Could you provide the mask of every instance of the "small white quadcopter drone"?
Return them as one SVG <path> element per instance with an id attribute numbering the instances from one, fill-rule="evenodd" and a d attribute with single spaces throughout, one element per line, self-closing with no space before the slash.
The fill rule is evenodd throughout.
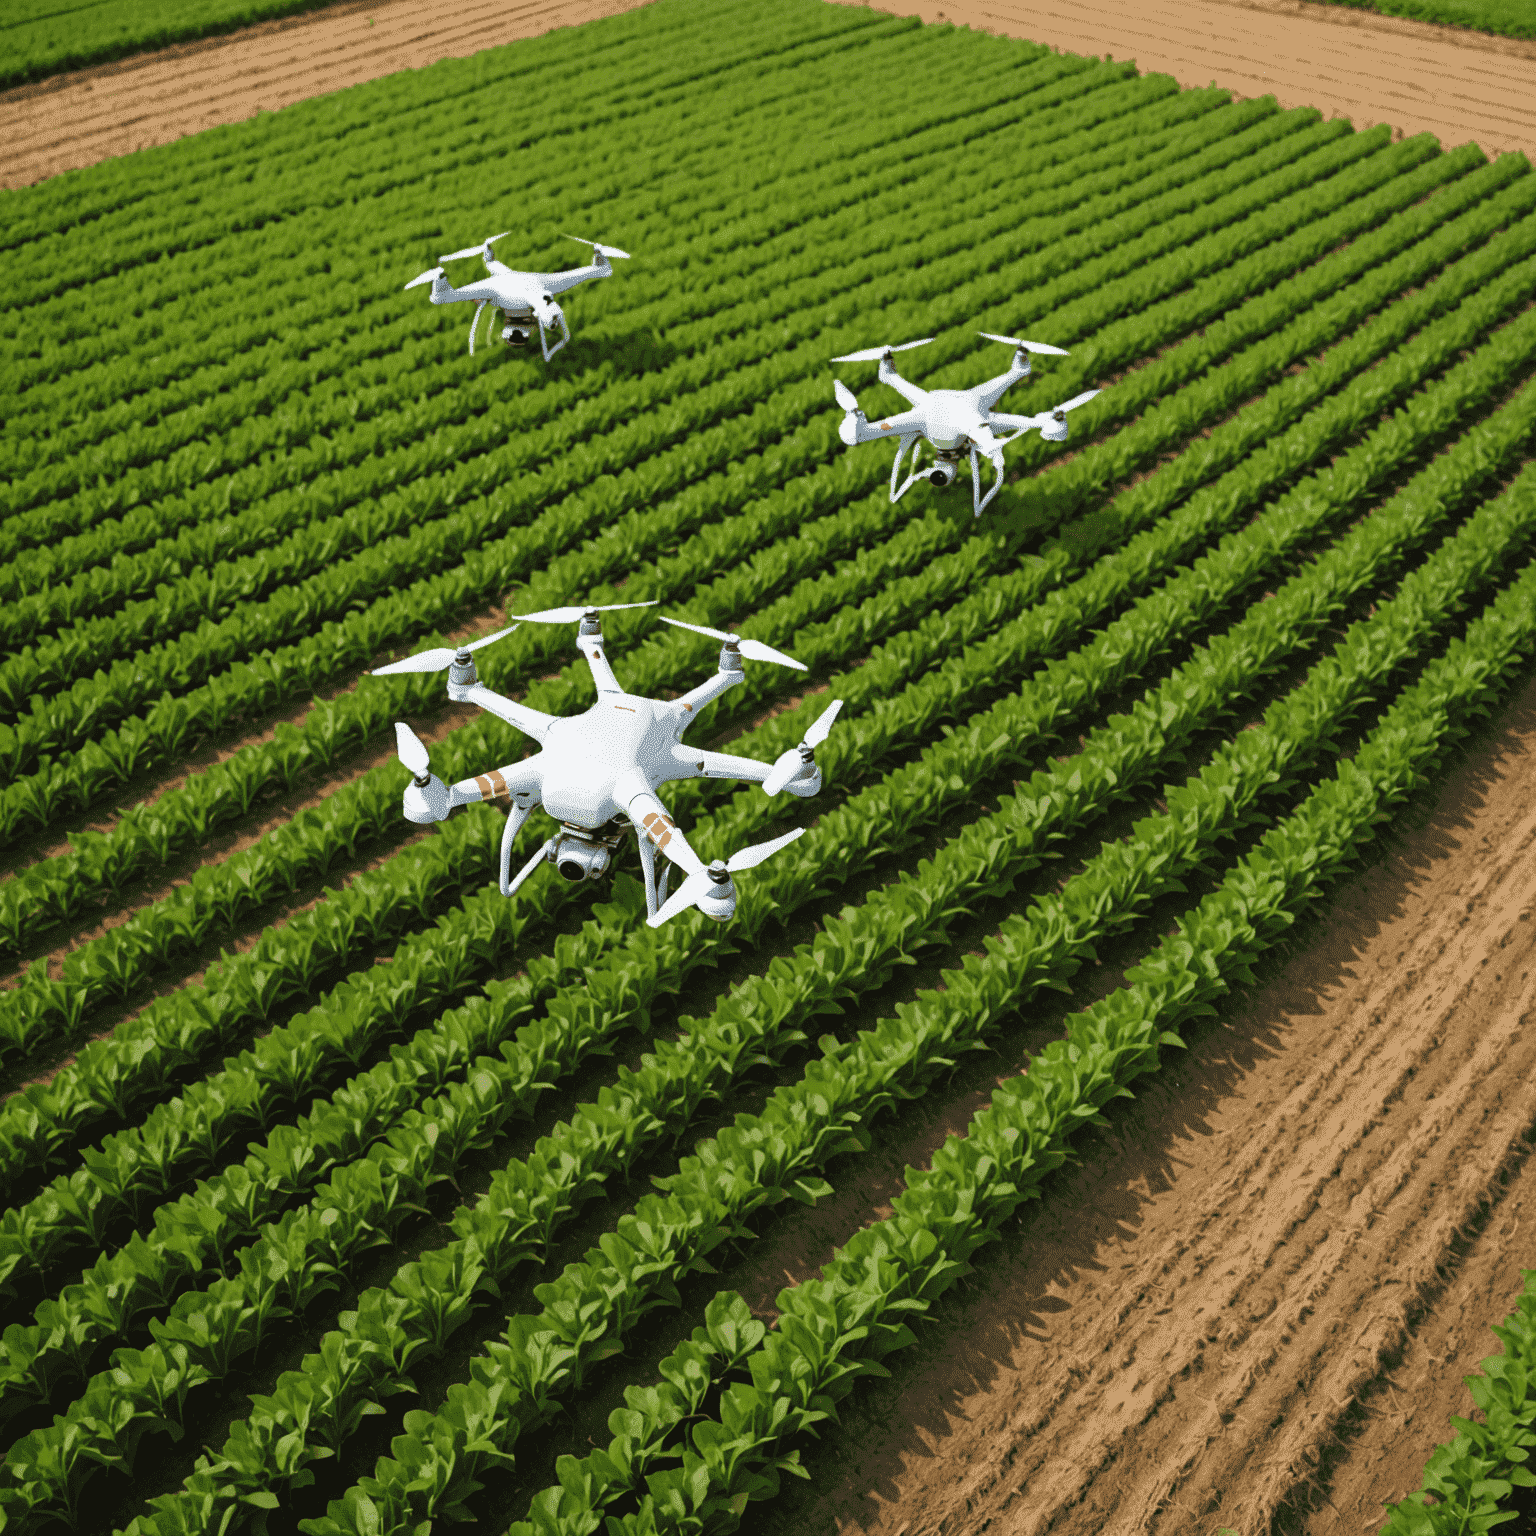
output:
<path id="1" fill-rule="evenodd" d="M 738 896 L 730 876 L 760 863 L 801 835 L 803 828 L 705 866 L 654 793 L 664 782 L 705 777 L 758 781 L 770 797 L 785 789 L 802 799 L 818 793 L 823 780 L 813 752 L 827 737 L 843 702 L 833 700 L 800 742 L 771 764 L 687 746 L 680 740 L 704 706 L 744 679 L 743 659 L 769 661 L 803 670 L 805 665 L 760 642 L 677 620 L 664 621 L 722 641 L 717 675 L 672 702 L 624 693 L 604 655 L 600 612 L 654 605 L 636 603 L 591 607 L 566 607 L 511 617 L 527 622 L 580 624 L 577 643 L 598 688 L 598 701 L 580 717 L 554 717 L 499 695 L 479 682 L 471 653 L 511 633 L 516 624 L 467 645 L 432 649 L 374 670 L 374 676 L 448 669 L 448 699 L 478 705 L 542 744 L 535 755 L 448 786 L 430 772 L 428 750 L 406 724 L 396 723 L 399 759 L 414 777 L 402 800 L 405 818 L 422 825 L 442 821 L 457 806 L 509 797 L 512 805 L 500 846 L 500 890 L 508 898 L 546 860 L 569 882 L 598 878 L 609 868 L 619 843 L 634 827 L 644 875 L 649 926 L 657 927 L 691 905 L 720 922 L 733 916 Z M 562 825 L 510 879 L 512 841 L 534 808 L 539 806 Z M 667 896 L 668 866 L 657 884 L 654 858 L 659 850 L 686 876 L 676 893 Z"/>
<path id="2" fill-rule="evenodd" d="M 406 290 L 431 280 L 431 303 L 475 302 L 476 307 L 469 334 L 469 354 L 474 355 L 475 335 L 482 309 L 491 304 L 500 309 L 503 320 L 501 339 L 510 346 L 526 345 L 536 323 L 545 362 L 571 340 L 568 324 L 554 297 L 583 282 L 613 275 L 610 258 L 629 259 L 628 253 L 616 248 L 568 236 L 592 247 L 594 254 L 592 265 L 551 274 L 516 272 L 494 257 L 491 246 L 508 232 L 440 258 L 442 262 L 480 254 L 490 276 L 457 289 L 448 281 L 440 264 L 405 285 Z M 548 333 L 558 325 L 564 336 L 553 348 L 548 345 Z"/>
<path id="3" fill-rule="evenodd" d="M 892 361 L 893 353 L 929 344 L 933 338 L 892 346 L 872 348 L 835 358 L 834 362 L 880 360 L 879 380 L 900 392 L 914 408 L 870 425 L 851 391 L 834 379 L 835 398 L 846 413 L 838 434 L 847 445 L 896 437 L 899 448 L 892 468 L 890 501 L 895 503 L 924 473 L 934 487 L 947 488 L 957 477 L 960 460 L 968 451 L 973 482 L 973 509 L 977 517 L 1000 489 L 1003 479 L 1003 448 L 1022 434 L 1037 428 L 1048 441 L 1067 441 L 1066 413 L 1094 398 L 1101 390 L 1089 390 L 1043 414 L 1026 416 L 995 412 L 993 407 L 1008 387 L 1030 376 L 1029 353 L 1057 356 L 1070 355 L 1058 347 L 982 332 L 987 339 L 1008 343 L 1016 348 L 1009 371 L 969 390 L 924 390 L 899 376 Z M 995 481 L 985 497 L 981 497 L 979 455 L 986 454 L 995 468 Z M 935 452 L 935 463 L 926 471 L 919 469 L 918 439 L 925 439 Z M 896 486 L 902 461 L 910 448 L 912 455 L 907 480 Z M 998 438 L 993 429 L 1009 430 L 1009 436 Z"/>

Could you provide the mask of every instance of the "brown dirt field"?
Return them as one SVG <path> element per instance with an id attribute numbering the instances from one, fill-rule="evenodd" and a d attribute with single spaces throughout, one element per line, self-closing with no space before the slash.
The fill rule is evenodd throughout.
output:
<path id="1" fill-rule="evenodd" d="M 1451 1437 L 1448 1415 L 1473 1411 L 1462 1377 L 1501 1347 L 1487 1328 L 1512 1310 L 1530 1254 L 1517 1237 L 1533 1202 L 1533 1174 L 1523 1171 L 1536 1121 L 1529 1085 L 1536 1063 L 1536 845 L 1536 679 L 1525 685 L 1493 735 L 1449 777 L 1425 826 L 1404 833 L 1394 852 L 1347 884 L 1274 980 L 1233 1006 L 1137 1095 L 989 1251 L 886 1383 L 866 1384 L 806 1484 L 793 1487 L 764 1528 L 929 1536 L 980 1533 L 1269 1533 L 1278 1507 L 1313 1508 L 1307 1536 L 1377 1528 L 1383 1503 L 1417 1489 L 1432 1448 Z M 982 1104 L 983 1093 L 932 1118 L 825 1204 L 838 1234 L 888 1213 L 904 1161 L 925 1162 L 937 1138 Z M 829 1256 L 819 1221 L 754 1257 L 762 1284 L 747 1295 L 761 1311 L 779 1284 L 807 1279 Z"/>
<path id="2" fill-rule="evenodd" d="M 880 9 L 1022 37 L 1074 52 L 1134 59 L 1141 70 L 1167 72 L 1185 86 L 1216 83 L 1243 97 L 1274 94 L 1284 108 L 1310 104 L 1363 128 L 1384 121 L 1406 133 L 1433 131 L 1447 149 L 1474 139 L 1489 153 L 1518 149 L 1536 155 L 1536 44 L 1297 0 L 1061 0 L 1046 9 L 1015 0 L 881 0 Z M 325 11 L 263 24 L 238 33 L 139 56 L 0 93 L 0 130 L 9 144 L 0 185 L 15 187 L 361 82 L 632 8 L 646 0 L 475 0 L 449 11 L 414 0 L 345 0 Z"/>
<path id="3" fill-rule="evenodd" d="M 1430 130 L 1447 150 L 1475 140 L 1489 155 L 1514 149 L 1536 156 L 1536 44 L 1300 0 L 1058 0 L 1045 7 L 1028 0 L 875 0 L 879 10 L 971 26 L 1081 54 L 1134 60 L 1140 71 L 1169 73 L 1182 87 L 1218 85 L 1245 99 L 1272 93 L 1283 108 L 1313 105 L 1327 116 L 1347 116 L 1358 130 L 1384 122 L 1408 135 Z"/>
<path id="4" fill-rule="evenodd" d="M 410 68 L 416 68 L 633 8 L 645 0 L 473 0 L 451 6 L 423 4 L 421 0 L 347 0 L 324 11 L 258 25 L 242 32 L 137 56 L 0 93 L 0 137 L 8 146 L 0 172 L 0 186 L 16 188 L 95 163 Z"/>

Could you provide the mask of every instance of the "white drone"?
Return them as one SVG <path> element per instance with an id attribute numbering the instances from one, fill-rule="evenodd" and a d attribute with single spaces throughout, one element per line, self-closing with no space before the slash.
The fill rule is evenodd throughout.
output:
<path id="1" fill-rule="evenodd" d="M 578 645 L 598 688 L 598 701 L 580 717 L 558 718 L 503 697 L 479 683 L 471 653 L 511 632 L 516 624 L 468 645 L 433 649 L 374 670 L 373 676 L 448 669 L 447 697 L 454 702 L 477 704 L 542 744 L 535 755 L 448 786 L 430 772 L 428 750 L 407 725 L 396 723 L 399 758 L 415 780 L 403 793 L 405 818 L 422 825 L 444 820 L 455 806 L 510 797 L 511 807 L 500 847 L 500 890 L 509 898 L 545 860 L 570 882 L 601 877 L 632 825 L 636 833 L 645 882 L 649 925 L 655 928 L 693 904 L 716 921 L 732 917 L 738 897 L 730 875 L 755 866 L 801 835 L 803 828 L 705 866 L 654 793 L 664 782 L 705 777 L 758 781 L 770 797 L 785 789 L 801 798 L 817 795 L 823 779 L 813 751 L 827 738 L 843 701 L 832 701 L 801 741 L 771 764 L 687 746 L 680 740 L 704 706 L 744 679 L 743 659 L 769 661 L 804 670 L 804 665 L 761 642 L 672 619 L 664 621 L 722 641 L 717 675 L 672 702 L 649 699 L 622 691 L 604 654 L 599 613 L 653 603 L 559 608 L 511 618 L 540 623 L 580 622 Z M 510 879 L 512 842 L 533 809 L 540 805 L 562 825 Z M 683 884 L 668 898 L 668 867 L 656 881 L 655 855 L 658 850 L 684 872 Z"/>
<path id="2" fill-rule="evenodd" d="M 536 322 L 546 363 L 571 339 L 568 324 L 554 296 L 589 280 L 613 275 L 610 258 L 630 259 L 626 251 L 567 235 L 594 248 L 592 265 L 551 274 L 516 272 L 494 257 L 491 247 L 495 241 L 505 237 L 506 231 L 477 245 L 439 258 L 443 262 L 480 254 L 490 275 L 485 279 L 457 289 L 448 281 L 440 264 L 404 285 L 408 289 L 431 280 L 431 303 L 475 302 L 476 307 L 469 334 L 469 351 L 472 356 L 481 312 L 488 304 L 498 306 L 503 318 L 502 340 L 512 346 L 526 345 Z M 548 333 L 558 325 L 564 336 L 552 349 L 548 343 Z"/>
<path id="3" fill-rule="evenodd" d="M 935 462 L 925 475 L 939 489 L 953 484 L 962 457 L 968 450 L 973 482 L 973 508 L 978 517 L 1003 484 L 1003 447 L 1028 431 L 1038 429 L 1047 441 L 1067 441 L 1066 413 L 1094 398 L 1100 390 L 1089 390 L 1036 417 L 994 412 L 993 407 L 1010 385 L 1030 377 L 1029 353 L 1058 356 L 1070 355 L 1062 349 L 1017 338 L 978 333 L 1016 348 L 1009 371 L 969 390 L 924 390 L 899 377 L 892 360 L 893 353 L 928 344 L 933 338 L 892 346 L 872 348 L 832 359 L 836 362 L 880 360 L 879 379 L 909 400 L 914 408 L 870 425 L 853 394 L 838 380 L 834 380 L 835 397 L 846 413 L 838 434 L 847 445 L 896 437 L 899 445 L 891 476 L 891 503 L 896 502 L 920 477 L 918 439 L 925 439 L 935 452 Z M 988 455 L 995 469 L 995 481 L 985 497 L 981 497 L 979 455 Z M 910 472 L 898 489 L 897 481 L 902 459 L 912 449 Z M 994 428 L 1010 431 L 1007 437 L 996 437 Z"/>

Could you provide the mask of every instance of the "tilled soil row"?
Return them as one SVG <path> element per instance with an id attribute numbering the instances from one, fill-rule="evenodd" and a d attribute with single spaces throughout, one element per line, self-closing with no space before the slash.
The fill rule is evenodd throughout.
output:
<path id="1" fill-rule="evenodd" d="M 1384 122 L 1405 135 L 1433 131 L 1447 150 L 1475 140 L 1487 154 L 1517 150 L 1536 154 L 1536 44 L 1306 0 L 1061 0 L 1046 8 L 1021 0 L 872 0 L 877 9 L 1024 38 L 1082 55 L 1134 61 L 1141 73 L 1166 72 L 1184 87 L 1218 85 L 1245 99 L 1273 93 L 1281 107 L 1314 106 L 1328 116 L 1346 116 L 1358 131 Z"/>
<path id="2" fill-rule="evenodd" d="M 1474 139 L 1489 154 L 1514 150 L 1536 153 L 1536 44 L 1299 0 L 1064 0 L 1044 10 L 1017 0 L 880 0 L 878 8 L 1030 39 L 1076 53 L 1134 59 L 1142 72 L 1166 72 L 1186 86 L 1214 83 L 1245 97 L 1274 94 L 1282 107 L 1309 105 L 1350 119 L 1358 130 L 1384 121 L 1408 135 L 1429 129 L 1448 149 Z M 0 185 L 15 187 L 359 83 L 633 8 L 646 0 L 472 0 L 450 11 L 415 0 L 346 0 L 334 8 L 78 72 L 0 94 L 0 131 L 7 144 Z"/>
<path id="3" fill-rule="evenodd" d="M 0 93 L 1 186 L 16 188 L 105 160 L 408 69 L 414 69 L 637 7 L 646 0 L 475 0 L 448 7 L 411 0 L 350 0 L 332 9 L 257 26 L 223 37 L 149 53 Z"/>
<path id="4" fill-rule="evenodd" d="M 1275 981 L 1223 1017 L 1084 1147 L 1082 1168 L 1056 1176 L 1040 1205 L 979 1259 L 974 1277 L 887 1382 L 867 1390 L 809 1460 L 813 1481 L 786 1491 L 763 1530 L 809 1529 L 925 1536 L 959 1533 L 1265 1531 L 1282 1503 L 1313 1509 L 1308 1536 L 1356 1528 L 1417 1486 L 1429 1453 L 1452 1433 L 1447 1414 L 1473 1411 L 1461 1377 L 1500 1346 L 1485 1327 L 1507 1315 L 1520 1291 L 1524 1245 L 1506 1242 L 1527 1198 L 1536 1032 L 1524 1027 L 1536 1005 L 1536 682 L 1527 684 L 1501 731 L 1452 776 L 1428 825 L 1345 889 Z M 926 1162 L 938 1127 L 925 1126 L 863 1177 L 864 1206 L 843 1222 L 877 1219 L 903 1161 Z M 785 1278 L 804 1279 L 831 1255 L 805 1252 L 803 1230 L 795 1246 L 761 1253 L 762 1308 Z"/>

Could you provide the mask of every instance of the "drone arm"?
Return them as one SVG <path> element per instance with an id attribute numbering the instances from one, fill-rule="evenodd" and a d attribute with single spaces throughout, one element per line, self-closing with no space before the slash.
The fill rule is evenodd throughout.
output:
<path id="1" fill-rule="evenodd" d="M 495 286 L 489 281 L 481 280 L 456 288 L 443 276 L 433 281 L 431 292 L 431 303 L 438 304 L 461 302 L 473 302 L 477 305 L 504 302 Z"/>
<path id="2" fill-rule="evenodd" d="M 1006 390 L 1014 384 L 1028 378 L 1031 372 L 1027 353 L 1021 349 L 1015 355 L 1014 363 L 1007 373 L 998 376 L 975 388 L 971 393 L 974 403 L 983 414 L 989 412 Z"/>
<path id="3" fill-rule="evenodd" d="M 688 875 L 700 873 L 705 866 L 670 816 L 665 807 L 649 788 L 641 788 L 627 800 L 626 810 L 642 843 L 648 842 L 653 845 L 652 860 L 656 851 L 662 853 Z"/>
<path id="4" fill-rule="evenodd" d="M 682 735 L 692 723 L 702 709 L 729 689 L 745 680 L 744 671 L 718 671 L 713 677 L 673 702 L 679 713 L 678 736 Z"/>
<path id="5" fill-rule="evenodd" d="M 460 781 L 450 787 L 450 805 L 490 802 L 504 798 L 511 798 L 514 814 L 526 815 L 529 807 L 536 802 L 541 789 L 541 775 L 537 755 Z"/>
<path id="6" fill-rule="evenodd" d="M 1038 429 L 1047 424 L 1048 418 L 993 412 L 988 417 L 990 427 L 1010 430 L 1012 435 L 1002 441 L 1009 442 L 1029 431 Z"/>
<path id="7" fill-rule="evenodd" d="M 922 430 L 922 418 L 915 410 L 880 419 L 872 423 L 868 422 L 861 412 L 846 413 L 852 416 L 855 428 L 854 442 L 861 442 L 899 438 L 903 439 L 920 434 Z"/>
<path id="8" fill-rule="evenodd" d="M 729 754 L 690 748 L 680 743 L 671 751 L 678 771 L 668 777 L 737 779 L 760 783 L 766 779 L 773 765 Z"/>
<path id="9" fill-rule="evenodd" d="M 550 274 L 537 274 L 538 280 L 543 286 L 543 291 L 553 294 L 565 292 L 586 281 L 613 275 L 614 268 L 607 258 L 598 253 L 591 265 Z"/>
<path id="10" fill-rule="evenodd" d="M 578 649 L 587 662 L 599 694 L 608 693 L 620 694 L 624 691 L 618 682 L 606 655 L 601 635 L 580 635 L 578 639 Z"/>
<path id="11" fill-rule="evenodd" d="M 503 697 L 478 682 L 467 686 L 450 688 L 450 698 L 457 702 L 474 703 L 541 743 L 554 721 L 554 717 Z"/>
<path id="12" fill-rule="evenodd" d="M 920 407 L 927 397 L 927 391 L 907 381 L 899 375 L 889 355 L 882 357 L 879 367 L 879 380 L 896 390 L 915 407 Z"/>

